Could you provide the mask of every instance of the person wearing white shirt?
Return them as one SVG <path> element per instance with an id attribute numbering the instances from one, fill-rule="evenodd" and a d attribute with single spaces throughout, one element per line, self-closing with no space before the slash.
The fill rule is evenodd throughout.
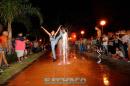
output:
<path id="1" fill-rule="evenodd" d="M 115 53 L 114 58 L 118 59 L 122 58 L 123 60 L 127 61 L 127 60 L 124 55 L 120 48 L 117 47 L 116 50 L 116 55 Z"/>
<path id="2" fill-rule="evenodd" d="M 128 44 L 129 36 L 126 34 L 123 35 L 125 36 L 122 36 L 121 40 L 123 44 L 123 46 L 125 53 L 125 58 L 128 59 Z"/>
<path id="3" fill-rule="evenodd" d="M 102 41 L 103 43 L 102 44 L 105 51 L 106 55 L 108 55 L 108 37 L 105 35 L 103 35 Z"/>

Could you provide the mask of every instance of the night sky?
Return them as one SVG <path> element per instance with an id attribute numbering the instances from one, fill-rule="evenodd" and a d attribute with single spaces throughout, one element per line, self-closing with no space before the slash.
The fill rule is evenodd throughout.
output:
<path id="1" fill-rule="evenodd" d="M 85 28 L 86 30 L 93 31 L 95 26 L 99 26 L 100 28 L 99 21 L 102 19 L 106 19 L 107 21 L 107 25 L 103 28 L 106 28 L 106 30 L 112 31 L 116 30 L 120 28 L 127 29 L 129 29 L 130 25 L 130 6 L 128 2 L 124 0 L 30 0 L 30 2 L 34 5 L 32 6 L 38 7 L 40 8 L 42 13 L 44 22 L 42 25 L 47 27 L 50 28 L 54 27 L 60 24 L 67 24 L 72 25 L 74 26 L 73 30 L 78 29 L 78 30 L 81 28 Z"/>

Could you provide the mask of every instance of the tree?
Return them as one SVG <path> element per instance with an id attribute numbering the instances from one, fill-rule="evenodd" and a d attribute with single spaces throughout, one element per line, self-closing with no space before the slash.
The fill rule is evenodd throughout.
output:
<path id="1" fill-rule="evenodd" d="M 0 3 L 0 16 L 2 20 L 3 18 L 3 20 L 7 26 L 8 29 L 7 29 L 9 33 L 9 37 L 8 35 L 9 40 L 8 45 L 9 43 L 9 52 L 11 52 L 11 48 L 12 42 L 11 44 L 12 36 L 12 29 L 11 25 L 13 21 L 14 21 L 16 17 L 30 15 L 37 15 L 39 18 L 41 24 L 43 22 L 42 17 L 40 13 L 38 8 L 32 7 L 32 4 L 29 3 L 29 0 L 2 0 Z"/>

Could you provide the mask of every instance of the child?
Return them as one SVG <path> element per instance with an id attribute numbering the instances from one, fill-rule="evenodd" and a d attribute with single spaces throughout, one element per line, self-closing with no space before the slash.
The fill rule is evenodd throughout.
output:
<path id="1" fill-rule="evenodd" d="M 120 59 L 121 58 L 125 60 L 125 57 L 122 51 L 120 51 L 122 50 L 117 47 L 116 50 L 116 54 L 115 52 L 114 58 Z"/>

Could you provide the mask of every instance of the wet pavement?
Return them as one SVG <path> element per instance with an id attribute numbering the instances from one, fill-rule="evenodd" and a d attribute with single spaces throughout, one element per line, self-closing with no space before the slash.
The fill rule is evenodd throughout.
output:
<path id="1" fill-rule="evenodd" d="M 62 65 L 58 65 L 59 61 L 59 58 L 56 62 L 52 62 L 51 56 L 49 52 L 42 56 L 35 62 L 32 65 L 25 69 L 10 80 L 8 81 L 7 86 L 130 86 L 130 69 L 129 69 L 126 71 L 121 71 L 118 67 L 118 69 L 113 65 L 112 64 L 114 63 L 103 62 L 107 64 L 98 64 L 96 60 L 92 59 L 89 57 L 83 54 L 79 54 L 74 51 L 73 51 L 69 54 L 69 58 L 70 64 Z M 84 83 L 69 83 L 71 84 L 65 83 L 59 84 L 46 83 L 45 80 L 48 79 L 52 79 L 60 78 L 81 78 L 85 79 Z"/>

